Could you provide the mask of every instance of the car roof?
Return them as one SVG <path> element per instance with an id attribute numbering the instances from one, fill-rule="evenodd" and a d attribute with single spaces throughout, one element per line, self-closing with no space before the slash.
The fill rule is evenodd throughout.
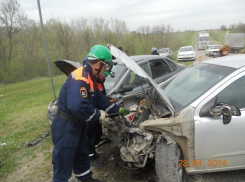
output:
<path id="1" fill-rule="evenodd" d="M 189 47 L 193 48 L 193 46 L 184 46 L 179 48 L 184 48 Z"/>
<path id="2" fill-rule="evenodd" d="M 141 62 L 147 61 L 153 59 L 163 59 L 163 57 L 158 55 L 139 55 L 135 56 L 130 56 L 130 58 L 138 64 Z M 119 60 L 118 59 L 116 60 L 118 64 L 124 64 Z"/>
<path id="3" fill-rule="evenodd" d="M 238 69 L 245 66 L 245 54 L 241 54 L 239 55 L 230 55 L 216 58 L 203 61 L 203 63 L 213 64 L 215 65 L 219 65 L 223 66 L 230 67 Z"/>
<path id="4" fill-rule="evenodd" d="M 219 45 L 207 45 L 210 46 L 221 46 Z"/>
<path id="5" fill-rule="evenodd" d="M 157 50 L 167 49 L 171 49 L 169 48 L 161 48 L 159 49 Z"/>

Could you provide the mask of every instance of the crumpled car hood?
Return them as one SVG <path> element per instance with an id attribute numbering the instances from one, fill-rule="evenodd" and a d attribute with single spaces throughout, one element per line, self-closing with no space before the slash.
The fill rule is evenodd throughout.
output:
<path id="1" fill-rule="evenodd" d="M 111 45 L 108 45 L 108 46 L 111 51 L 112 55 L 118 59 L 120 59 L 125 65 L 125 66 L 139 76 L 143 77 L 147 81 L 149 85 L 155 88 L 161 97 L 163 101 L 171 112 L 173 116 L 175 112 L 175 110 L 172 104 L 167 96 L 164 92 L 150 76 L 137 64 L 129 57 L 124 53 L 115 47 Z"/>

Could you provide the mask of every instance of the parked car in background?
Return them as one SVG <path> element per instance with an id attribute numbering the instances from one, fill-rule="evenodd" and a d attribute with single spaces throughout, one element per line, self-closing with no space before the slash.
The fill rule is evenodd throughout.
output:
<path id="1" fill-rule="evenodd" d="M 215 56 L 219 51 L 220 46 L 218 45 L 208 45 L 205 51 L 207 57 L 208 56 Z"/>
<path id="2" fill-rule="evenodd" d="M 155 167 L 159 182 L 179 182 L 186 181 L 187 174 L 205 173 L 245 169 L 245 145 L 244 141 L 245 135 L 245 55 L 240 55 L 228 56 L 207 60 L 191 66 L 164 82 L 158 85 L 139 67 L 133 64 L 135 72 L 145 78 L 152 87 L 145 95 L 129 95 L 122 98 L 119 106 L 131 109 L 131 113 L 123 117 L 110 118 L 107 122 L 108 136 L 117 144 L 120 149 L 120 155 L 125 164 L 129 168 L 144 168 L 147 164 L 148 160 L 155 159 Z M 128 63 L 127 67 L 133 66 L 128 59 Z"/>
<path id="3" fill-rule="evenodd" d="M 158 49 L 157 52 L 158 52 L 160 56 L 164 56 L 169 58 L 172 59 L 173 57 L 173 53 L 171 49 L 169 48 L 161 48 L 163 49 Z"/>
<path id="4" fill-rule="evenodd" d="M 107 96 L 112 100 L 117 101 L 123 97 L 123 96 L 142 92 L 142 86 L 145 90 L 149 90 L 149 86 L 142 77 L 138 77 L 123 64 L 120 60 L 116 59 L 117 65 L 113 66 L 112 70 L 115 74 L 115 77 L 108 76 L 104 84 L 106 89 Z M 160 83 L 168 79 L 186 68 L 186 66 L 182 64 L 179 64 L 168 58 L 157 55 L 141 55 L 139 56 L 130 56 L 130 58 L 142 68 L 148 75 L 154 79 L 156 83 Z M 59 60 L 55 62 L 55 63 L 58 68 L 67 76 L 73 71 L 77 68 L 81 66 L 81 64 L 66 60 Z M 57 99 L 49 103 L 47 116 L 50 123 L 51 123 L 57 111 Z"/>
<path id="5" fill-rule="evenodd" d="M 187 61 L 188 59 L 188 61 L 192 60 L 195 61 L 195 51 L 192 46 L 183 46 L 185 47 L 181 47 L 179 50 L 178 52 L 177 50 L 178 55 L 177 53 L 177 59 L 179 62 L 183 61 Z"/>

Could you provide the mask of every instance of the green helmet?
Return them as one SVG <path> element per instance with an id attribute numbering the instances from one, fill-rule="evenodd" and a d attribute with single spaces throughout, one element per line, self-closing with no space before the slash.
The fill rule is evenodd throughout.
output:
<path id="1" fill-rule="evenodd" d="M 100 45 L 96 45 L 92 47 L 89 54 L 88 55 L 88 59 L 97 59 L 101 61 L 105 64 L 106 64 L 106 71 L 104 72 L 106 75 L 110 75 L 111 70 L 113 66 L 112 57 L 112 55 L 109 49 L 104 46 Z"/>
<path id="2" fill-rule="evenodd" d="M 104 46 L 100 45 L 96 45 L 92 47 L 89 54 L 88 53 L 88 58 L 93 59 L 100 59 L 98 60 L 105 62 L 103 63 L 109 64 L 109 63 L 112 59 L 112 55 L 109 49 Z"/>

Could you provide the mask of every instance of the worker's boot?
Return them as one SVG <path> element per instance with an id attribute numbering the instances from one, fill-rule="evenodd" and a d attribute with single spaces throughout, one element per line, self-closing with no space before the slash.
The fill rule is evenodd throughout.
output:
<path id="1" fill-rule="evenodd" d="M 97 154 L 97 152 L 94 152 L 94 156 L 90 157 L 90 166 L 95 167 L 103 167 L 104 166 L 101 160 L 100 161 L 100 156 L 101 155 Z"/>
<path id="2" fill-rule="evenodd" d="M 107 181 L 96 179 L 94 179 L 91 177 L 86 180 L 80 181 L 83 182 L 107 182 Z"/>
<path id="3" fill-rule="evenodd" d="M 102 162 L 97 158 L 98 159 L 92 158 L 90 158 L 90 166 L 95 167 L 103 167 L 104 166 Z"/>

